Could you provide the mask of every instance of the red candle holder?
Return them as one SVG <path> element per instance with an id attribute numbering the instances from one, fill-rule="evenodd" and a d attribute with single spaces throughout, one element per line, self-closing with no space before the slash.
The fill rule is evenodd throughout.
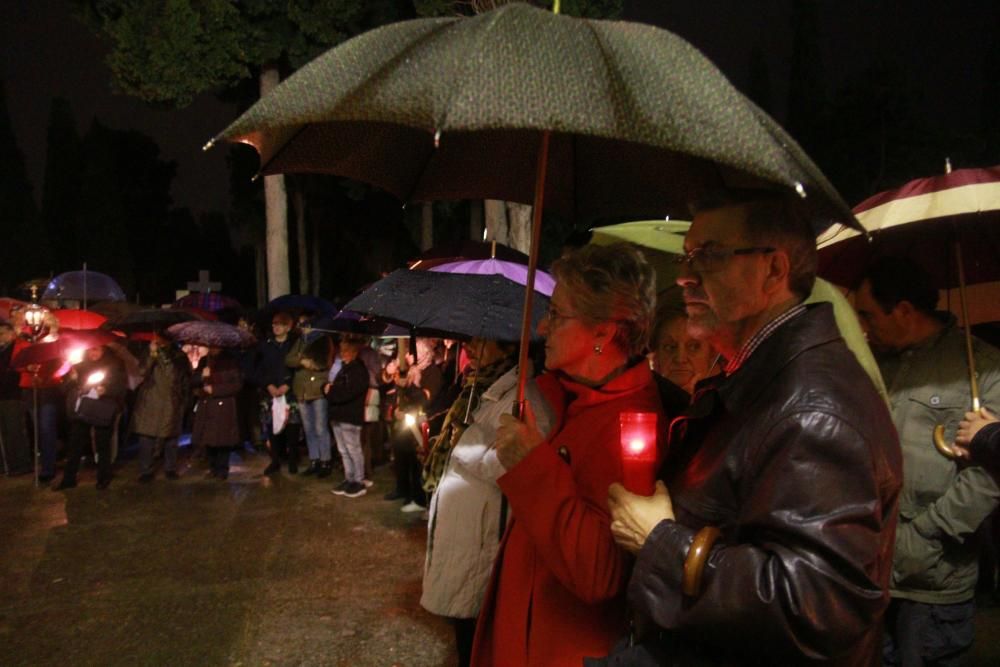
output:
<path id="1" fill-rule="evenodd" d="M 654 494 L 657 454 L 657 414 L 649 412 L 622 412 L 620 416 L 620 427 L 622 455 L 623 484 L 628 491 L 641 495 L 650 495 Z"/>

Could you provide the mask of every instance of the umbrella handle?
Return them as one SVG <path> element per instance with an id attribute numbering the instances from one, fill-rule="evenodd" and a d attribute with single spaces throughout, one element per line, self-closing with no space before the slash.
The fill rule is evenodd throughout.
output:
<path id="1" fill-rule="evenodd" d="M 959 457 L 958 452 L 953 448 L 954 443 L 948 443 L 944 436 L 945 430 L 944 424 L 937 424 L 933 431 L 933 441 L 936 448 L 944 457 L 951 459 L 955 459 Z M 975 397 L 973 401 L 972 412 L 980 412 L 981 408 L 979 398 Z"/>
<path id="2" fill-rule="evenodd" d="M 952 459 L 958 458 L 958 455 L 952 445 L 954 443 L 948 443 L 944 436 L 945 428 L 941 423 L 935 426 L 933 433 L 933 441 L 936 448 L 941 454 L 947 458 Z"/>

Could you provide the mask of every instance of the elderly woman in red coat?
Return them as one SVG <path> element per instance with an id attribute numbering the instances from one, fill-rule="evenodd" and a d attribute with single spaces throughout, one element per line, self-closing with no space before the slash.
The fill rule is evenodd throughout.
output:
<path id="1" fill-rule="evenodd" d="M 553 430 L 545 436 L 536 429 L 530 409 L 523 422 L 504 414 L 496 441 L 498 459 L 507 471 L 497 480 L 508 501 L 512 517 L 495 564 L 491 584 L 478 621 L 473 654 L 473 665 L 580 666 L 584 657 L 604 655 L 625 630 L 624 587 L 628 579 L 629 557 L 613 542 L 606 502 L 608 485 L 622 479 L 619 415 L 623 412 L 654 412 L 665 427 L 657 386 L 644 355 L 655 299 L 653 270 L 631 245 L 586 246 L 556 261 L 551 268 L 558 282 L 539 332 L 546 340 L 546 371 L 537 382 L 556 416 Z"/>

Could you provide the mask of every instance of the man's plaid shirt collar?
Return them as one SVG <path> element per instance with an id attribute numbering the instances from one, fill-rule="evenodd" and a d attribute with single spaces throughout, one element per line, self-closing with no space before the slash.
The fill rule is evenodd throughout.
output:
<path id="1" fill-rule="evenodd" d="M 805 312 L 806 308 L 805 304 L 799 304 L 776 317 L 754 334 L 743 346 L 732 360 L 727 361 L 724 370 L 726 376 L 730 376 L 740 368 L 763 341 L 767 338 L 784 323 Z"/>

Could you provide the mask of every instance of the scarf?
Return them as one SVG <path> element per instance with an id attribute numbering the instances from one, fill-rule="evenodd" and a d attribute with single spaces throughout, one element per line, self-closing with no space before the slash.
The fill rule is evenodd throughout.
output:
<path id="1" fill-rule="evenodd" d="M 429 494 L 433 493 L 443 475 L 452 450 L 469 424 L 466 420 L 471 418 L 472 414 L 478 406 L 482 393 L 516 364 L 516 356 L 508 356 L 470 373 L 465 376 L 460 394 L 452 404 L 445 416 L 440 433 L 431 440 L 429 452 L 424 462 L 422 473 L 424 490 Z"/>

